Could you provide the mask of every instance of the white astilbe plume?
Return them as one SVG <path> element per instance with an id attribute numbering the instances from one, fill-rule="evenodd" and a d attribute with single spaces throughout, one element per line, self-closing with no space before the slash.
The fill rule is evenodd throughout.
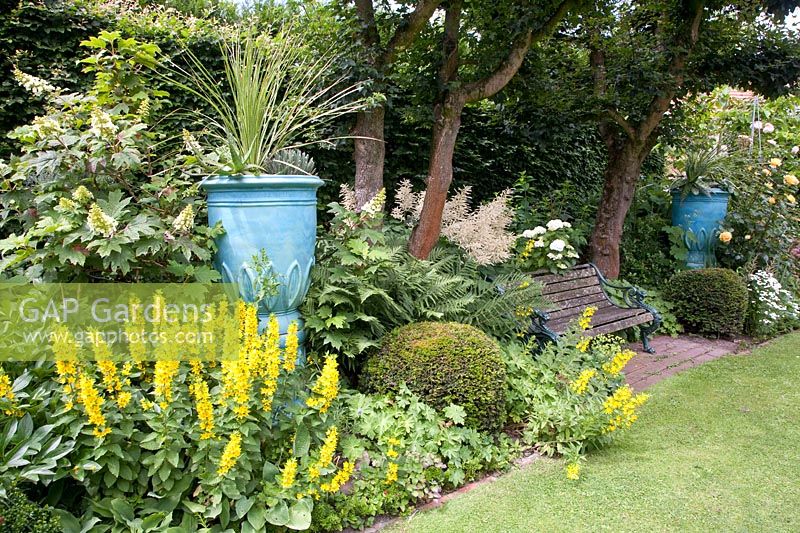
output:
<path id="1" fill-rule="evenodd" d="M 353 189 L 346 184 L 341 184 L 340 189 L 340 204 L 346 209 L 350 211 L 356 211 L 356 197 L 354 189 Z"/>
<path id="2" fill-rule="evenodd" d="M 471 186 L 465 186 L 456 192 L 450 199 L 446 201 L 442 218 L 442 226 L 445 227 L 465 219 L 468 215 L 470 211 L 470 202 Z"/>
<path id="3" fill-rule="evenodd" d="M 511 256 L 511 249 L 516 240 L 516 236 L 506 230 L 513 221 L 513 213 L 509 205 L 512 193 L 510 189 L 502 192 L 489 202 L 480 206 L 474 211 L 462 217 L 457 218 L 447 217 L 452 221 L 442 227 L 442 234 L 449 240 L 463 249 L 479 264 L 493 264 L 502 262 Z"/>
<path id="4" fill-rule="evenodd" d="M 511 257 L 511 249 L 517 238 L 507 230 L 513 219 L 513 213 L 509 205 L 512 193 L 510 189 L 502 192 L 491 201 L 470 212 L 469 206 L 471 187 L 464 187 L 446 202 L 442 216 L 442 235 L 449 240 L 463 249 L 479 264 L 496 264 Z M 392 217 L 414 225 L 419 219 L 425 196 L 424 192 L 414 193 L 408 180 L 402 180 L 396 194 L 396 204 L 391 213 Z"/>
<path id="5" fill-rule="evenodd" d="M 414 194 L 411 183 L 408 179 L 404 179 L 400 183 L 395 195 L 395 206 L 390 215 L 396 219 L 405 221 L 410 224 L 416 223 L 420 216 L 425 196 L 425 192 L 415 193 Z"/>
<path id="6" fill-rule="evenodd" d="M 411 182 L 407 179 L 401 181 L 395 195 L 395 203 L 396 205 L 391 212 L 392 217 L 399 220 L 403 220 L 408 212 L 413 211 L 417 203 L 416 195 L 412 189 Z"/>

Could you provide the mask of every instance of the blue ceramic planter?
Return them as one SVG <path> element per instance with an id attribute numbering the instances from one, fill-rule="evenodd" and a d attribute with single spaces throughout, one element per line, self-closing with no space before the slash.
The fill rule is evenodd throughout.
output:
<path id="1" fill-rule="evenodd" d="M 301 347 L 305 339 L 301 317 L 298 309 L 307 293 L 310 281 L 309 276 L 314 260 L 316 233 L 316 191 L 324 183 L 316 176 L 214 176 L 203 181 L 202 186 L 208 193 L 208 219 L 211 226 L 221 221 L 226 232 L 217 241 L 218 251 L 214 261 L 215 267 L 221 274 L 224 282 L 238 283 L 241 299 L 252 302 L 256 300 L 258 281 L 252 258 L 264 249 L 272 263 L 272 270 L 280 284 L 279 293 L 258 303 L 259 324 L 262 329 L 273 312 L 279 320 L 283 345 L 288 325 L 297 320 L 299 327 L 299 339 Z"/>
<path id="2" fill-rule="evenodd" d="M 716 266 L 715 250 L 721 225 L 726 216 L 729 197 L 729 193 L 719 189 L 712 189 L 710 195 L 697 195 L 691 194 L 682 199 L 680 191 L 672 191 L 672 224 L 682 228 L 686 234 L 684 238 L 688 249 L 687 268 L 694 269 Z"/>

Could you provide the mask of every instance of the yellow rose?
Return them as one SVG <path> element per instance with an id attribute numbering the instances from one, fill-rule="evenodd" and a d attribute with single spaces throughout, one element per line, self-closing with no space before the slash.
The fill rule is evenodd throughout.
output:
<path id="1" fill-rule="evenodd" d="M 780 167 L 782 163 L 782 160 L 778 158 L 773 158 L 769 160 L 769 165 L 774 168 Z"/>
<path id="2" fill-rule="evenodd" d="M 732 233 L 729 231 L 722 231 L 719 236 L 719 240 L 724 243 L 729 243 L 732 239 Z"/>
<path id="3" fill-rule="evenodd" d="M 776 203 L 776 199 L 774 197 L 770 197 L 769 199 L 768 197 L 768 203 L 772 205 L 774 205 Z"/>
<path id="4" fill-rule="evenodd" d="M 772 190 L 773 188 L 773 183 L 769 182 L 766 182 L 765 184 L 768 189 Z"/>
<path id="5" fill-rule="evenodd" d="M 762 172 L 765 176 L 767 176 L 771 175 L 772 172 L 768 169 L 763 169 Z"/>
<path id="6" fill-rule="evenodd" d="M 787 174 L 784 178 L 784 183 L 789 186 L 797 186 L 800 181 L 798 178 L 793 175 L 789 174 Z"/>
<path id="7" fill-rule="evenodd" d="M 795 197 L 791 194 L 785 194 L 786 198 L 789 203 L 794 204 L 796 203 L 796 201 Z"/>

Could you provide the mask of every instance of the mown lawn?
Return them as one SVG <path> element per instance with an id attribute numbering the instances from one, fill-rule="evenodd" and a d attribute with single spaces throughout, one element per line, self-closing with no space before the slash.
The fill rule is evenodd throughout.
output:
<path id="1" fill-rule="evenodd" d="M 387 531 L 408 532 L 660 531 L 800 531 L 800 333 L 782 337 L 748 355 L 730 356 L 707 364 L 659 383 L 650 390 L 651 397 L 636 425 L 607 450 L 589 454 L 581 480 L 573 482 L 566 480 L 562 461 L 542 460 L 458 497 L 438 509 L 403 519 Z"/>

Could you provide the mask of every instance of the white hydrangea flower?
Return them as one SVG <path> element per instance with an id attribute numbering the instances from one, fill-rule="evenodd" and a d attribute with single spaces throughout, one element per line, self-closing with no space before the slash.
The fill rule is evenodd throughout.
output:
<path id="1" fill-rule="evenodd" d="M 194 212 L 191 205 L 187 205 L 174 220 L 172 226 L 177 232 L 184 233 L 191 231 L 194 225 Z"/>
<path id="2" fill-rule="evenodd" d="M 555 231 L 563 228 L 564 226 L 564 222 L 559 219 L 554 219 L 549 221 L 546 225 L 548 230 L 551 231 Z"/>
<path id="3" fill-rule="evenodd" d="M 543 240 L 541 239 L 539 239 L 534 242 L 534 247 L 536 248 L 540 248 L 545 247 L 545 244 Z"/>
<path id="4" fill-rule="evenodd" d="M 542 235 L 546 233 L 547 231 L 546 227 L 540 226 L 536 226 L 532 231 L 534 236 Z"/>
<path id="5" fill-rule="evenodd" d="M 533 230 L 529 229 L 528 229 L 524 231 L 523 230 L 522 237 L 525 238 L 530 239 L 535 237 L 536 235 Z"/>
<path id="6" fill-rule="evenodd" d="M 557 252 L 561 252 L 565 249 L 566 245 L 565 241 L 561 239 L 556 239 L 550 243 L 549 249 Z"/>
<path id="7" fill-rule="evenodd" d="M 89 131 L 96 137 L 101 138 L 107 138 L 112 136 L 117 133 L 118 129 L 111 119 L 110 115 L 104 111 L 99 109 L 93 109 L 91 113 L 91 126 Z"/>
<path id="8" fill-rule="evenodd" d="M 564 223 L 563 221 L 563 227 L 566 228 L 570 228 L 572 227 L 571 223 L 565 221 Z"/>
<path id="9" fill-rule="evenodd" d="M 105 237 L 109 237 L 114 234 L 118 225 L 118 221 L 106 213 L 95 203 L 90 208 L 87 218 L 87 226 L 94 232 L 102 235 Z"/>
<path id="10" fill-rule="evenodd" d="M 25 73 L 15 67 L 13 73 L 16 80 L 21 86 L 32 93 L 33 95 L 38 96 L 45 94 L 52 94 L 58 92 L 59 89 L 41 78 Z"/>

